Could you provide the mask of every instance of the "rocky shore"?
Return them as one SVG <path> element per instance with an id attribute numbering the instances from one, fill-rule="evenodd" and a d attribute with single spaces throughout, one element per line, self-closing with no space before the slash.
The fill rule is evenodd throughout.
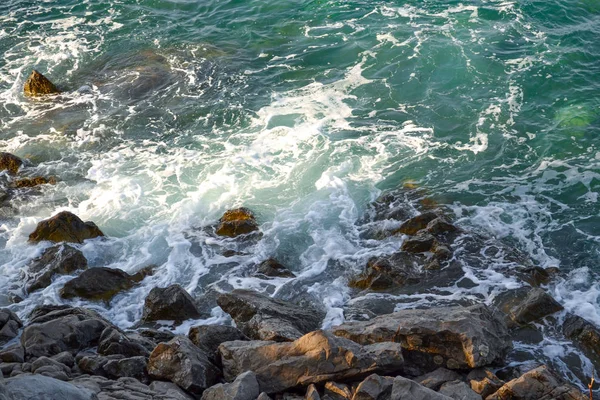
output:
<path id="1" fill-rule="evenodd" d="M 578 387 L 564 380 L 551 366 L 538 363 L 514 364 L 509 361 L 515 340 L 540 341 L 542 327 L 551 327 L 581 350 L 596 364 L 600 366 L 600 330 L 582 317 L 565 314 L 562 307 L 545 289 L 560 271 L 541 268 L 513 249 L 506 251 L 518 267 L 493 272 L 517 280 L 521 286 L 488 298 L 456 300 L 453 304 L 432 304 L 417 308 L 399 309 L 383 300 L 353 302 L 344 309 L 346 323 L 324 328 L 326 312 L 321 305 L 300 299 L 283 299 L 253 290 L 220 291 L 197 299 L 180 286 L 154 287 L 146 297 L 141 320 L 130 330 L 123 330 L 93 310 L 69 305 L 70 300 L 79 298 L 109 304 L 114 295 L 131 289 L 156 272 L 156 266 L 148 265 L 133 275 L 114 268 L 90 267 L 79 246 L 89 240 L 103 240 L 102 228 L 69 212 L 61 212 L 39 223 L 29 237 L 30 243 L 49 242 L 53 244 L 25 268 L 21 288 L 13 293 L 15 303 L 46 287 L 60 275 L 72 275 L 59 292 L 66 304 L 58 305 L 41 304 L 21 320 L 10 308 L 0 309 L 0 370 L 4 378 L 0 383 L 0 400 L 45 399 L 136 399 L 264 400 L 268 399 L 393 400 L 410 399 L 501 400 L 581 400 L 590 398 Z M 407 199 L 416 192 L 410 187 L 378 198 L 359 222 L 364 240 L 380 241 L 392 237 L 404 238 L 399 251 L 369 260 L 361 272 L 348 271 L 345 277 L 354 295 L 369 293 L 435 293 L 440 289 L 475 284 L 462 268 L 465 261 L 477 266 L 481 252 L 507 249 L 504 244 L 460 229 L 442 206 L 426 201 L 416 210 Z M 261 239 L 260 223 L 249 208 L 228 210 L 213 226 L 205 227 L 213 236 L 241 242 Z M 9 153 L 0 153 L 0 171 L 6 171 L 11 190 L 3 200 L 2 207 L 10 207 L 10 196 L 37 185 L 57 182 L 53 177 L 20 177 L 27 162 Z M 202 302 L 213 303 L 230 316 L 231 325 L 193 325 L 187 335 L 174 335 L 165 325 L 175 326 L 207 316 Z M 255 266 L 254 274 L 264 279 L 295 279 L 295 274 L 276 259 L 268 259 Z M 31 96 L 59 92 L 44 76 L 34 71 L 24 91 Z"/>

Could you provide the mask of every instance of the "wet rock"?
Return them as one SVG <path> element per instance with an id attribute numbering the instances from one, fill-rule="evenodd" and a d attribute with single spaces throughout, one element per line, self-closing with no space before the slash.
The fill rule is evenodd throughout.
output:
<path id="1" fill-rule="evenodd" d="M 0 171 L 7 171 L 14 176 L 18 171 L 21 166 L 22 166 L 23 162 L 20 158 L 12 154 L 5 152 L 0 152 Z"/>
<path id="2" fill-rule="evenodd" d="M 21 337 L 21 345 L 25 348 L 26 358 L 46 356 L 52 356 L 68 350 L 72 355 L 81 350 L 97 345 L 102 332 L 111 324 L 93 311 L 81 308 L 55 309 L 44 314 L 37 312 L 37 317 L 30 320 L 30 324 L 25 328 Z M 36 315 L 36 310 L 31 314 Z"/>
<path id="3" fill-rule="evenodd" d="M 143 380 L 146 375 L 147 358 L 142 356 L 138 356 L 115 360 L 110 360 L 103 365 L 104 370 L 108 376 L 115 379 L 121 377 L 131 377 Z"/>
<path id="4" fill-rule="evenodd" d="M 259 340 L 292 341 L 299 338 L 304 334 L 319 328 L 324 315 L 319 311 L 308 306 L 300 307 L 288 302 L 274 299 L 250 290 L 235 290 L 230 293 L 220 295 L 217 300 L 218 305 L 233 318 L 240 330 L 250 338 Z"/>
<path id="5" fill-rule="evenodd" d="M 178 336 L 168 342 L 159 344 L 150 355 L 147 366 L 148 374 L 153 378 L 157 379 L 168 380 L 176 384 L 185 390 L 194 393 L 202 393 L 202 391 L 218 383 L 221 374 L 218 368 L 209 361 L 208 357 L 187 338 L 182 336 Z"/>
<path id="6" fill-rule="evenodd" d="M 487 400 L 585 400 L 588 398 L 583 395 L 579 389 L 563 381 L 548 369 L 547 366 L 543 365 L 524 374 L 520 377 L 512 380 L 504 385 L 496 392 L 485 399 Z"/>
<path id="7" fill-rule="evenodd" d="M 315 385 L 313 384 L 312 384 L 308 386 L 304 399 L 307 400 L 321 400 L 321 398 Z"/>
<path id="8" fill-rule="evenodd" d="M 389 256 L 372 258 L 368 262 L 364 272 L 351 280 L 348 286 L 360 289 L 384 290 L 408 284 L 413 284 L 418 282 L 421 276 L 419 264 L 423 262 L 422 258 L 406 252 L 399 252 Z"/>
<path id="9" fill-rule="evenodd" d="M 4 380 L 8 392 L 11 393 L 13 400 L 30 400 L 34 399 L 47 400 L 97 400 L 96 396 L 93 392 L 78 387 L 69 383 L 41 375 L 24 375 Z"/>
<path id="10" fill-rule="evenodd" d="M 219 347 L 225 379 L 231 381 L 242 372 L 249 371 L 255 372 L 261 390 L 268 393 L 276 393 L 299 387 L 306 387 L 312 383 L 319 384 L 332 380 L 339 381 L 357 380 L 372 373 L 386 373 L 399 370 L 403 364 L 401 346 L 396 343 L 380 343 L 367 346 L 363 346 L 325 331 L 314 331 L 293 342 L 281 343 L 266 341 L 241 341 L 225 342 Z"/>
<path id="11" fill-rule="evenodd" d="M 393 382 L 391 400 L 403 400 L 407 399 L 416 400 L 451 400 L 451 398 L 420 385 L 416 382 L 400 376 L 397 376 Z"/>
<path id="12" fill-rule="evenodd" d="M 0 309 L 0 345 L 3 345 L 17 336 L 19 328 L 23 326 L 22 322 L 16 314 L 7 308 L 2 308 L 4 309 Z"/>
<path id="13" fill-rule="evenodd" d="M 14 182 L 15 187 L 20 188 L 28 188 L 35 187 L 40 185 L 49 184 L 56 184 L 56 179 L 53 177 L 47 178 L 39 176 L 37 177 L 29 178 L 25 178 L 19 179 Z"/>
<path id="14" fill-rule="evenodd" d="M 426 212 L 404 222 L 398 229 L 395 233 L 398 234 L 415 235 L 421 230 L 427 228 L 428 224 L 439 217 L 435 212 Z"/>
<path id="15" fill-rule="evenodd" d="M 333 400 L 352 400 L 352 392 L 348 385 L 329 381 L 325 383 L 324 390 L 324 397 L 328 397 Z"/>
<path id="16" fill-rule="evenodd" d="M 509 320 L 514 324 L 523 325 L 540 319 L 557 312 L 563 310 L 562 306 L 541 288 L 535 288 L 525 287 L 506 292 L 500 295 L 494 302 L 500 310 L 504 312 Z"/>
<path id="17" fill-rule="evenodd" d="M 254 400 L 260 395 L 259 386 L 254 372 L 249 371 L 239 375 L 233 383 L 218 384 L 204 391 L 202 396 L 202 400 Z"/>
<path id="18" fill-rule="evenodd" d="M 454 371 L 449 370 L 445 368 L 439 368 L 415 379 L 415 381 L 428 388 L 433 390 L 438 391 L 443 384 L 447 382 L 456 380 L 460 379 L 460 375 Z"/>
<path id="19" fill-rule="evenodd" d="M 84 222 L 77 216 L 67 211 L 63 211 L 48 219 L 39 222 L 35 230 L 29 236 L 29 242 L 36 243 L 45 240 L 56 242 L 60 242 L 83 243 L 84 240 L 104 236 L 101 230 L 92 222 Z"/>
<path id="20" fill-rule="evenodd" d="M 452 224 L 442 217 L 439 217 L 434 219 L 428 223 L 425 229 L 429 232 L 434 235 L 442 235 L 450 232 L 454 232 L 458 231 L 458 228 Z"/>
<path id="21" fill-rule="evenodd" d="M 435 237 L 430 234 L 419 234 L 415 236 L 407 239 L 402 245 L 402 250 L 407 252 L 414 253 L 420 253 L 427 252 L 431 251 L 436 243 Z"/>
<path id="22" fill-rule="evenodd" d="M 124 333 L 114 327 L 108 327 L 103 331 L 99 340 L 98 353 L 105 356 L 118 354 L 127 357 L 132 357 L 141 356 L 145 357 L 149 356 L 150 352 L 145 346 L 131 339 Z"/>
<path id="23" fill-rule="evenodd" d="M 480 395 L 484 399 L 491 394 L 495 392 L 501 387 L 503 386 L 505 382 L 499 379 L 494 373 L 489 370 L 485 369 L 477 369 L 470 372 L 467 376 L 467 383 L 468 381 L 472 390 Z"/>
<path id="24" fill-rule="evenodd" d="M 502 361 L 512 345 L 505 322 L 485 305 L 476 305 L 468 307 L 441 307 L 427 310 L 409 309 L 377 317 L 369 321 L 359 322 L 348 322 L 332 329 L 335 334 L 362 344 L 397 341 L 403 346 L 405 357 L 410 364 L 422 367 L 427 370 L 433 370 L 441 366 L 451 369 L 468 369 L 484 366 Z"/>
<path id="25" fill-rule="evenodd" d="M 0 353 L 0 360 L 4 363 L 23 363 L 25 360 L 24 350 L 22 346 L 18 345 L 14 345 L 4 349 Z"/>
<path id="26" fill-rule="evenodd" d="M 440 389 L 439 393 L 443 394 L 453 399 L 458 400 L 482 400 L 482 397 L 471 389 L 466 383 L 459 380 L 455 380 L 455 381 L 444 383 Z"/>
<path id="27" fill-rule="evenodd" d="M 36 290 L 44 288 L 50 285 L 54 276 L 70 274 L 78 270 L 82 270 L 87 268 L 87 261 L 82 252 L 68 245 L 63 244 L 51 247 L 45 250 L 43 254 L 38 258 L 33 260 L 28 267 L 27 273 L 28 277 L 28 281 L 26 287 L 27 292 L 32 292 Z"/>
<path id="28" fill-rule="evenodd" d="M 385 400 L 390 398 L 394 379 L 391 377 L 383 377 L 373 373 L 359 384 L 356 389 L 352 400 Z"/>
<path id="29" fill-rule="evenodd" d="M 259 230 L 258 225 L 252 212 L 248 209 L 243 207 L 237 209 L 229 210 L 222 216 L 216 229 L 216 234 L 220 236 L 235 237 L 251 233 Z"/>
<path id="30" fill-rule="evenodd" d="M 98 300 L 109 301 L 118 293 L 129 289 L 134 286 L 136 282 L 131 275 L 119 269 L 108 268 L 104 267 L 95 267 L 82 272 L 79 276 L 67 282 L 60 292 L 61 297 L 66 298 L 71 298 L 78 297 L 91 300 Z"/>
<path id="31" fill-rule="evenodd" d="M 242 340 L 249 340 L 239 329 L 231 326 L 211 325 L 191 327 L 187 337 L 210 358 L 210 360 L 218 366 L 220 363 L 220 358 L 218 355 L 218 348 L 221 343 L 229 341 Z"/>
<path id="32" fill-rule="evenodd" d="M 36 70 L 33 70 L 31 74 L 27 80 L 24 85 L 24 94 L 27 96 L 39 96 L 52 94 L 56 94 L 60 93 L 59 89 L 49 80 L 43 75 Z"/>
<path id="33" fill-rule="evenodd" d="M 189 319 L 200 319 L 202 315 L 198 309 L 192 297 L 177 283 L 166 288 L 153 288 L 145 300 L 142 319 L 143 322 L 157 321 L 162 320 L 174 321 L 180 323 Z"/>
<path id="34" fill-rule="evenodd" d="M 520 278 L 534 287 L 538 287 L 550 283 L 553 278 L 558 274 L 558 268 L 543 268 L 536 266 L 530 267 L 523 267 L 517 270 L 518 274 Z"/>
<path id="35" fill-rule="evenodd" d="M 600 365 L 600 330 L 595 325 L 580 317 L 569 313 L 563 324 L 563 332 L 566 337 L 570 339 L 589 357 L 598 365 Z"/>
<path id="36" fill-rule="evenodd" d="M 291 278 L 296 276 L 291 271 L 274 259 L 267 259 L 259 264 L 256 273 L 270 277 L 280 277 Z"/>

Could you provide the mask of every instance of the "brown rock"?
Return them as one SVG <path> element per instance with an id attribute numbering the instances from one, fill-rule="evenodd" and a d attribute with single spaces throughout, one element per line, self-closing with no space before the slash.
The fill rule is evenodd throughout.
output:
<path id="1" fill-rule="evenodd" d="M 23 162 L 20 158 L 12 154 L 4 152 L 0 152 L 0 171 L 6 170 L 13 175 L 17 173 Z"/>
<path id="2" fill-rule="evenodd" d="M 17 188 L 28 188 L 37 186 L 45 184 L 56 184 L 56 179 L 53 177 L 47 178 L 38 176 L 38 177 L 18 179 L 14 183 Z"/>
<path id="3" fill-rule="evenodd" d="M 484 398 L 496 392 L 499 388 L 503 386 L 505 382 L 499 379 L 492 371 L 485 369 L 476 369 L 467 374 L 467 380 L 469 383 L 472 390 L 480 395 Z"/>
<path id="4" fill-rule="evenodd" d="M 413 237 L 407 239 L 402 245 L 402 250 L 408 252 L 415 253 L 419 253 L 431 251 L 434 246 L 436 242 L 435 238 L 430 234 L 420 234 Z"/>
<path id="5" fill-rule="evenodd" d="M 394 233 L 397 234 L 415 235 L 419 231 L 426 228 L 431 221 L 435 220 L 439 216 L 434 212 L 426 212 L 410 219 L 404 222 Z"/>
<path id="6" fill-rule="evenodd" d="M 216 234 L 220 236 L 235 237 L 251 233 L 259 229 L 253 214 L 249 209 L 243 207 L 236 209 L 230 210 L 225 213 L 219 221 L 219 224 L 216 230 Z"/>
<path id="7" fill-rule="evenodd" d="M 34 69 L 26 82 L 24 86 L 24 91 L 25 95 L 30 96 L 36 96 L 52 94 L 56 94 L 60 93 L 59 89 L 43 75 Z"/>
<path id="8" fill-rule="evenodd" d="M 29 242 L 36 243 L 45 240 L 56 242 L 62 242 L 83 243 L 83 240 L 104 236 L 101 230 L 92 222 L 84 222 L 77 216 L 67 211 L 63 211 L 48 219 L 39 222 L 34 232 L 29 235 Z"/>
<path id="9" fill-rule="evenodd" d="M 259 264 L 257 270 L 257 274 L 261 274 L 270 277 L 282 277 L 291 278 L 296 276 L 290 270 L 276 260 L 271 258 L 264 261 Z"/>
<path id="10" fill-rule="evenodd" d="M 384 290 L 404 285 L 418 282 L 421 274 L 419 270 L 419 261 L 424 261 L 411 253 L 399 252 L 387 257 L 379 257 L 370 259 L 368 262 L 364 272 L 356 277 L 350 280 L 349 286 L 360 289 Z"/>
<path id="11" fill-rule="evenodd" d="M 117 294 L 122 291 L 130 289 L 135 283 L 133 277 L 122 270 L 103 267 L 96 267 L 84 271 L 77 277 L 67 282 L 60 292 L 61 297 L 66 298 L 78 297 L 93 300 L 98 300 L 109 301 Z"/>

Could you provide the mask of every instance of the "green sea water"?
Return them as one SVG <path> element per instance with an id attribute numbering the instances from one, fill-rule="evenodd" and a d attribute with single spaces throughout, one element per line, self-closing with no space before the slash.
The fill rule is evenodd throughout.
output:
<path id="1" fill-rule="evenodd" d="M 384 191 L 398 188 L 409 182 L 424 189 L 433 200 L 450 208 L 460 226 L 500 239 L 526 253 L 541 267 L 559 267 L 564 275 L 550 290 L 565 307 L 599 325 L 600 205 L 600 2 L 594 0 L 490 1 L 126 0 L 51 0 L 41 1 L 7 0 L 0 4 L 0 148 L 30 160 L 29 173 L 58 176 L 59 184 L 13 201 L 13 211 L 0 219 L 0 288 L 10 289 L 27 262 L 44 248 L 25 244 L 35 223 L 65 208 L 97 223 L 111 239 L 82 246 L 89 263 L 135 271 L 150 263 L 160 266 L 151 282 L 115 299 L 111 307 L 97 306 L 112 320 L 126 328 L 139 318 L 143 298 L 153 286 L 180 283 L 197 295 L 216 285 L 222 289 L 262 286 L 244 273 L 244 265 L 273 255 L 285 261 L 298 276 L 299 290 L 318 293 L 328 308 L 328 323 L 340 322 L 340 309 L 349 296 L 342 277 L 332 272 L 327 283 L 309 280 L 325 271 L 332 260 L 353 260 L 358 271 L 367 257 L 396 250 L 399 243 L 368 244 L 357 238 L 356 225 L 367 205 Z M 226 273 L 216 268 L 223 262 L 202 239 L 194 240 L 196 229 L 214 222 L 226 209 L 243 205 L 256 211 L 265 234 L 249 258 Z M 33 68 L 45 74 L 65 92 L 56 99 L 27 99 L 22 92 L 22 85 Z M 57 293 L 64 279 L 12 308 L 24 314 L 39 302 L 62 302 Z M 500 284 L 491 279 L 480 284 L 482 293 Z M 552 342 L 542 351 L 552 355 L 560 346 Z"/>

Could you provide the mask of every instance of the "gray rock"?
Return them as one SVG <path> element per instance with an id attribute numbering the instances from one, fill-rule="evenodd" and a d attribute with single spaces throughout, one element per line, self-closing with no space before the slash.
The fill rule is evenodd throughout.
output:
<path id="1" fill-rule="evenodd" d="M 147 358 L 142 356 L 137 356 L 116 360 L 110 360 L 103 365 L 103 368 L 107 375 L 112 378 L 129 377 L 137 378 L 143 380 L 146 376 L 146 372 Z"/>
<path id="2" fill-rule="evenodd" d="M 271 397 L 269 397 L 267 393 L 262 392 L 258 397 L 256 400 L 272 400 Z"/>
<path id="3" fill-rule="evenodd" d="M 69 299 L 76 297 L 92 300 L 102 300 L 108 302 L 116 295 L 120 292 L 127 290 L 134 286 L 137 281 L 135 277 L 119 269 L 100 267 L 97 267 L 86 270 L 77 277 L 67 282 L 60 292 L 61 297 Z"/>
<path id="4" fill-rule="evenodd" d="M 595 325 L 580 317 L 569 313 L 563 324 L 563 332 L 565 336 L 573 341 L 584 353 L 598 364 L 600 364 L 600 330 Z"/>
<path id="5" fill-rule="evenodd" d="M 159 344 L 151 354 L 148 362 L 147 369 L 150 376 L 156 379 L 168 380 L 176 384 L 185 390 L 194 393 L 200 393 L 204 390 L 216 384 L 219 380 L 221 374 L 218 368 L 210 362 L 207 356 L 186 337 L 178 336 L 168 342 Z"/>
<path id="6" fill-rule="evenodd" d="M 455 400 L 482 400 L 482 397 L 471 389 L 466 383 L 458 380 L 450 382 L 445 383 L 440 387 L 439 393 L 443 394 Z"/>
<path id="7" fill-rule="evenodd" d="M 308 386 L 305 397 L 305 400 L 321 400 L 321 398 L 315 385 L 313 384 L 312 384 Z"/>
<path id="8" fill-rule="evenodd" d="M 486 369 L 481 368 L 471 371 L 467 376 L 467 382 L 469 382 L 471 389 L 475 392 L 482 396 L 484 399 L 495 392 L 501 387 L 503 386 L 505 382 L 501 380 L 491 371 Z"/>
<path id="9" fill-rule="evenodd" d="M 218 384 L 205 390 L 202 396 L 202 400 L 254 400 L 260 395 L 259 387 L 255 373 L 250 371 L 240 374 L 233 383 Z"/>
<path id="10" fill-rule="evenodd" d="M 81 350 L 97 345 L 102 332 L 111 324 L 93 311 L 81 308 L 51 309 L 46 314 L 35 310 L 32 315 L 37 315 L 24 330 L 21 339 L 21 344 L 24 348 L 27 358 L 31 357 L 52 356 L 68 350 L 72 355 Z"/>
<path id="11" fill-rule="evenodd" d="M 12 395 L 13 400 L 67 400 L 98 400 L 97 396 L 88 390 L 77 387 L 69 383 L 41 375 L 23 375 L 13 378 L 6 379 L 5 383 L 7 389 Z"/>
<path id="12" fill-rule="evenodd" d="M 380 343 L 367 346 L 363 346 L 325 331 L 314 331 L 291 343 L 282 343 L 263 341 L 241 341 L 225 342 L 219 347 L 225 379 L 230 381 L 245 371 L 255 371 L 261 391 L 269 393 L 278 393 L 292 388 L 324 383 L 331 380 L 340 381 L 359 379 L 372 373 L 380 372 L 385 373 L 399 370 L 403 366 L 402 349 L 398 343 Z"/>
<path id="13" fill-rule="evenodd" d="M 500 310 L 504 312 L 512 325 L 523 325 L 535 321 L 564 309 L 562 306 L 542 289 L 538 288 L 525 287 L 506 292 L 500 295 L 494 302 Z"/>
<path id="14" fill-rule="evenodd" d="M 23 326 L 22 322 L 16 314 L 10 310 L 6 308 L 0 310 L 0 345 L 3 345 L 17 336 L 19 328 Z"/>
<path id="15" fill-rule="evenodd" d="M 143 322 L 157 321 L 162 320 L 172 320 L 179 323 L 189 319 L 197 319 L 203 317 L 198 309 L 193 299 L 180 285 L 175 284 L 165 288 L 153 288 L 145 300 L 142 319 Z"/>
<path id="16" fill-rule="evenodd" d="M 154 381 L 148 386 L 157 394 L 155 397 L 156 400 L 193 400 L 193 397 L 192 397 L 186 393 L 175 384 L 171 382 L 158 381 Z"/>
<path id="17" fill-rule="evenodd" d="M 451 400 L 451 398 L 449 397 L 431 390 L 413 381 L 400 376 L 394 378 L 392 389 L 391 400 Z"/>
<path id="18" fill-rule="evenodd" d="M 33 260 L 29 265 L 27 271 L 27 276 L 26 291 L 30 293 L 36 290 L 44 288 L 50 285 L 55 275 L 67 275 L 79 270 L 83 270 L 87 268 L 87 261 L 82 252 L 66 244 L 63 244 L 47 248 L 39 258 Z"/>
<path id="19" fill-rule="evenodd" d="M 109 355 L 120 354 L 126 357 L 144 356 L 145 357 L 149 356 L 150 352 L 145 346 L 131 339 L 124 333 L 115 327 L 109 327 L 103 331 L 99 340 L 98 351 L 99 354 L 107 356 Z"/>
<path id="20" fill-rule="evenodd" d="M 373 373 L 359 384 L 356 389 L 352 400 L 386 400 L 390 398 L 394 379 L 391 377 L 383 377 Z"/>
<path id="21" fill-rule="evenodd" d="M 367 344 L 396 341 L 401 343 L 408 363 L 430 370 L 443 366 L 452 369 L 470 369 L 502 361 L 512 345 L 505 322 L 485 305 L 476 305 L 468 307 L 443 307 L 425 310 L 409 309 L 390 314 L 380 316 L 368 321 L 346 323 L 332 329 L 336 335 L 350 339 L 361 344 Z"/>
<path id="22" fill-rule="evenodd" d="M 544 365 L 530 371 L 519 377 L 508 382 L 504 385 L 496 392 L 485 399 L 488 400 L 503 400 L 507 399 L 516 400 L 586 400 L 588 397 L 582 394 L 579 389 L 565 382 L 554 374 Z"/>
<path id="23" fill-rule="evenodd" d="M 91 375 L 106 376 L 106 371 L 105 373 L 104 366 L 111 360 L 106 357 L 93 354 L 81 356 L 78 355 L 78 359 L 77 364 L 78 368 L 83 372 Z"/>
<path id="24" fill-rule="evenodd" d="M 249 340 L 239 329 L 231 326 L 211 325 L 195 326 L 189 330 L 188 337 L 192 342 L 206 354 L 213 363 L 220 363 L 220 359 L 218 355 L 218 348 L 221 343 L 229 341 L 242 340 Z"/>
<path id="25" fill-rule="evenodd" d="M 292 278 L 296 276 L 290 270 L 274 259 L 267 259 L 258 265 L 256 273 L 269 277 L 279 277 Z"/>
<path id="26" fill-rule="evenodd" d="M 447 382 L 456 380 L 460 379 L 460 375 L 454 371 L 449 370 L 445 368 L 439 368 L 435 370 L 424 375 L 414 379 L 415 381 L 424 386 L 437 392 L 443 384 Z"/>
<path id="27" fill-rule="evenodd" d="M 389 256 L 372 258 L 368 262 L 363 273 L 350 280 L 349 286 L 361 289 L 384 290 L 418 282 L 422 276 L 420 267 L 425 261 L 423 256 L 413 254 L 405 252 L 399 252 Z"/>
<path id="28" fill-rule="evenodd" d="M 19 345 L 14 345 L 4 349 L 0 353 L 0 361 L 7 363 L 22 363 L 25 361 L 24 356 L 25 356 L 23 347 Z"/>
<path id="29" fill-rule="evenodd" d="M 289 302 L 274 299 L 250 290 L 235 290 L 230 293 L 220 295 L 217 300 L 218 305 L 226 312 L 231 315 L 239 329 L 250 338 L 258 340 L 291 341 L 298 339 L 304 334 L 319 328 L 324 316 L 322 312 L 308 306 L 300 307 Z"/>
<path id="30" fill-rule="evenodd" d="M 34 361 L 32 363 L 31 371 L 38 374 L 42 374 L 41 368 L 46 367 L 50 367 L 57 371 L 62 371 L 66 376 L 70 376 L 72 370 L 67 366 L 57 361 L 47 357 L 43 356 L 38 358 Z"/>
<path id="31" fill-rule="evenodd" d="M 73 356 L 70 352 L 63 352 L 56 355 L 52 356 L 52 359 L 60 363 L 65 365 L 70 368 L 72 368 L 75 364 L 75 360 Z"/>

